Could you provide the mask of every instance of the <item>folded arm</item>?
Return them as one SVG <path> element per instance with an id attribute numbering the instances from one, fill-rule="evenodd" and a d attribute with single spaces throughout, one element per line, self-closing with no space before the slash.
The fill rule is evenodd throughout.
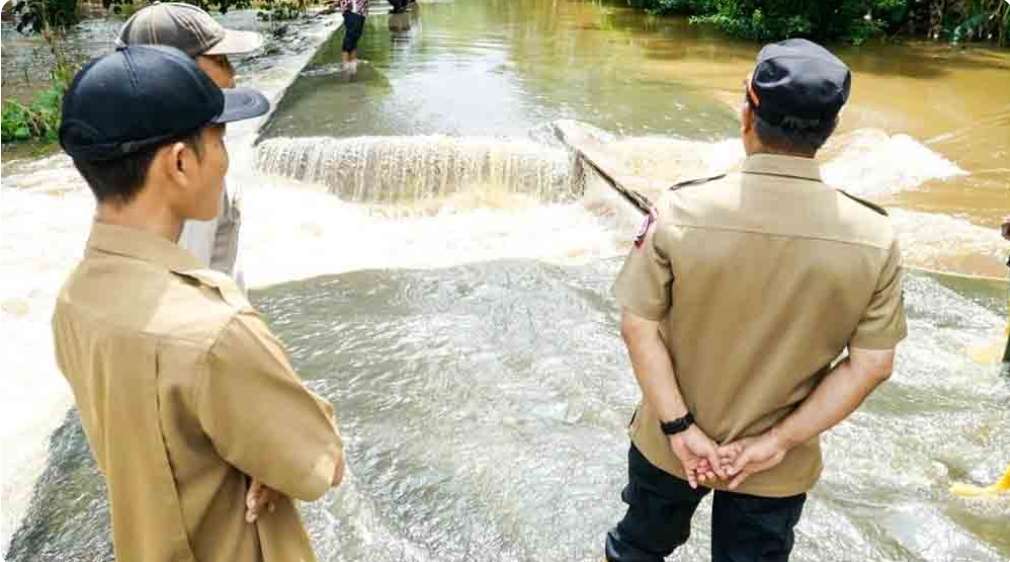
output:
<path id="1" fill-rule="evenodd" d="M 334 421 L 332 406 L 307 388 L 291 367 L 282 345 L 254 313 L 241 313 L 229 323 L 211 349 L 198 393 L 198 413 L 202 426 L 223 459 L 252 479 L 287 496 L 307 501 L 315 500 L 341 481 L 344 469 L 342 442 Z"/>

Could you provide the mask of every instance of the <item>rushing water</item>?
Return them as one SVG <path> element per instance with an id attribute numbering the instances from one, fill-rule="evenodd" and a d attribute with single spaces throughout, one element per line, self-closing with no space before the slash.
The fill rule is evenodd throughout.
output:
<path id="1" fill-rule="evenodd" d="M 276 153 L 288 137 L 370 138 L 372 143 L 411 144 L 420 135 L 448 135 L 453 137 L 527 139 L 549 122 L 571 118 L 615 134 L 612 150 L 633 174 L 672 182 L 699 172 L 687 161 L 701 157 L 728 169 L 742 156 L 738 143 L 722 142 L 736 135 L 742 80 L 752 68 L 757 46 L 675 18 L 658 18 L 611 3 L 568 0 L 462 0 L 421 5 L 408 30 L 391 31 L 387 18 L 371 17 L 359 49 L 364 63 L 355 74 L 339 69 L 340 35 L 322 46 L 304 74 L 293 84 L 263 133 L 278 138 L 266 147 Z M 898 210 L 896 219 L 912 265 L 1004 277 L 1004 245 L 993 230 L 1010 205 L 1010 51 L 964 49 L 915 42 L 835 48 L 854 71 L 853 97 L 844 112 L 840 131 L 823 158 L 836 163 L 828 177 L 831 182 Z M 326 147 L 329 161 L 339 167 L 356 158 L 360 145 L 345 141 Z M 390 176 L 410 174 L 417 159 L 393 153 L 381 163 Z M 323 167 L 329 189 L 347 191 L 333 182 L 351 172 Z M 323 148 L 304 141 L 286 152 L 309 149 L 317 160 Z M 670 140 L 700 141 L 688 148 L 671 145 Z M 264 170 L 305 177 L 265 165 Z"/>
<path id="2" fill-rule="evenodd" d="M 557 141 L 553 125 L 568 118 L 600 144 L 626 178 L 655 192 L 672 181 L 731 169 L 741 158 L 733 107 L 756 48 L 676 19 L 655 18 L 610 4 L 573 0 L 458 0 L 424 3 L 410 17 L 370 17 L 356 75 L 335 67 L 340 35 L 325 43 L 326 20 L 296 24 L 263 55 L 239 61 L 240 82 L 277 94 L 309 58 L 309 66 L 286 92 L 255 149 L 256 122 L 229 129 L 230 185 L 243 191 L 243 261 L 254 300 L 291 350 L 295 365 L 313 388 L 334 402 L 348 443 L 349 477 L 339 490 L 303 510 L 323 561 L 599 560 L 602 534 L 621 514 L 626 422 L 638 393 L 616 330 L 617 312 L 607 290 L 638 219 Z M 915 274 L 907 287 L 911 336 L 900 350 L 896 374 L 853 418 L 826 436 L 827 469 L 799 528 L 797 560 L 1010 560 L 1010 502 L 957 500 L 945 491 L 952 481 L 989 484 L 1010 462 L 1010 381 L 974 350 L 991 347 L 1001 334 L 1007 284 Z M 824 155 L 826 179 L 888 205 L 910 264 L 1002 276 L 1006 246 L 991 226 L 1010 201 L 1010 104 L 1010 59 L 1005 52 L 914 44 L 840 49 L 856 73 L 856 89 L 839 134 Z M 110 560 L 105 491 L 53 362 L 47 322 L 58 285 L 80 253 L 93 205 L 65 157 L 58 157 L 5 165 L 0 201 L 0 348 L 10 370 L 2 380 L 4 459 L 1 547 L 10 560 Z M 706 502 L 689 545 L 675 560 L 707 558 Z M 249 11 L 227 16 L 231 26 L 262 28 Z M 83 32 L 85 47 L 112 24 L 95 24 Z M 4 77 L 13 44 L 4 26 Z"/>
<path id="3" fill-rule="evenodd" d="M 619 495 L 625 476 L 625 424 L 638 394 L 616 327 L 619 314 L 607 290 L 620 262 L 607 259 L 572 268 L 520 259 L 434 270 L 368 270 L 283 285 L 254 294 L 254 299 L 292 353 L 294 364 L 312 387 L 333 402 L 345 434 L 350 474 L 342 489 L 304 511 L 322 561 L 567 561 L 600 559 L 602 533 L 623 513 Z M 999 561 L 1010 557 L 1010 504 L 1004 500 L 966 501 L 950 497 L 945 489 L 954 480 L 984 481 L 1001 471 L 1010 455 L 1009 383 L 995 367 L 973 364 L 963 350 L 1001 321 L 992 309 L 970 302 L 930 278 L 914 276 L 906 289 L 912 334 L 902 347 L 895 376 L 850 421 L 826 436 L 826 474 L 813 494 L 799 528 L 795 560 L 944 560 Z M 54 457 L 40 483 L 29 518 L 13 540 L 10 560 L 109 560 L 105 495 L 74 416 L 52 438 Z M 696 518 L 695 535 L 677 561 L 707 558 L 707 511 Z"/>
<path id="4" fill-rule="evenodd" d="M 410 137 L 362 137 L 349 139 L 319 138 L 280 139 L 263 143 L 258 149 L 257 167 L 272 173 L 326 186 L 345 201 L 391 204 L 407 204 L 440 199 L 479 186 L 500 187 L 503 192 L 528 194 L 539 202 L 572 201 L 583 194 L 577 161 L 564 149 L 547 147 L 536 142 L 438 136 L 414 136 Z"/>

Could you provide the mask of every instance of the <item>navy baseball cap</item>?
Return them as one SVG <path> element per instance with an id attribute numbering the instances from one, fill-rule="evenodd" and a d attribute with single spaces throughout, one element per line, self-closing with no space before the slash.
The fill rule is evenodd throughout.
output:
<path id="1" fill-rule="evenodd" d="M 814 128 L 835 119 L 848 98 L 851 86 L 851 72 L 840 59 L 823 47 L 806 39 L 791 39 L 767 45 L 759 52 L 756 66 L 748 86 L 748 98 L 756 114 L 771 125 L 783 125 L 799 128 Z"/>
<path id="2" fill-rule="evenodd" d="M 64 97 L 62 111 L 62 122 L 59 133 L 61 147 L 73 158 L 88 161 L 105 161 L 117 159 L 181 136 L 195 133 L 204 127 L 257 117 L 269 111 L 269 103 L 263 95 L 253 89 L 241 88 L 222 90 L 183 52 L 171 47 L 159 46 L 128 46 L 93 60 L 76 75 Z"/>

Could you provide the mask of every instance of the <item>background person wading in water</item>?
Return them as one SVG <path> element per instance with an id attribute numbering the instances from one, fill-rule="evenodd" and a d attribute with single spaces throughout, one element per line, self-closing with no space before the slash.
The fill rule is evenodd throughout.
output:
<path id="1" fill-rule="evenodd" d="M 369 0 L 339 0 L 337 4 L 338 8 L 343 13 L 345 34 L 342 46 L 342 60 L 343 64 L 353 70 L 357 62 L 357 47 L 363 32 L 369 8 Z"/>

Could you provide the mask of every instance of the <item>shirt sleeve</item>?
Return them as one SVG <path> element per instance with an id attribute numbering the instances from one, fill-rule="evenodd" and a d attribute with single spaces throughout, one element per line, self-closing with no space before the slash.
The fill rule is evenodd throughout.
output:
<path id="1" fill-rule="evenodd" d="M 868 305 L 861 318 L 849 343 L 851 347 L 880 350 L 893 348 L 907 336 L 907 329 L 902 287 L 903 271 L 901 253 L 896 239 L 889 250 L 889 254 L 878 279 L 874 292 Z"/>
<path id="2" fill-rule="evenodd" d="M 244 312 L 235 316 L 225 328 L 211 349 L 208 358 L 208 367 L 199 386 L 197 408 L 200 422 L 220 455 L 239 470 L 287 496 L 307 501 L 318 499 L 331 487 L 336 464 L 342 456 L 342 442 L 334 421 L 332 405 L 306 388 L 289 363 L 282 345 L 271 333 L 263 321 L 254 312 Z"/>
<path id="3" fill-rule="evenodd" d="M 662 216 L 654 219 L 647 218 L 638 237 L 617 278 L 612 290 L 620 306 L 638 316 L 655 321 L 661 320 L 670 309 L 673 278 L 669 256 L 664 243 Z"/>

